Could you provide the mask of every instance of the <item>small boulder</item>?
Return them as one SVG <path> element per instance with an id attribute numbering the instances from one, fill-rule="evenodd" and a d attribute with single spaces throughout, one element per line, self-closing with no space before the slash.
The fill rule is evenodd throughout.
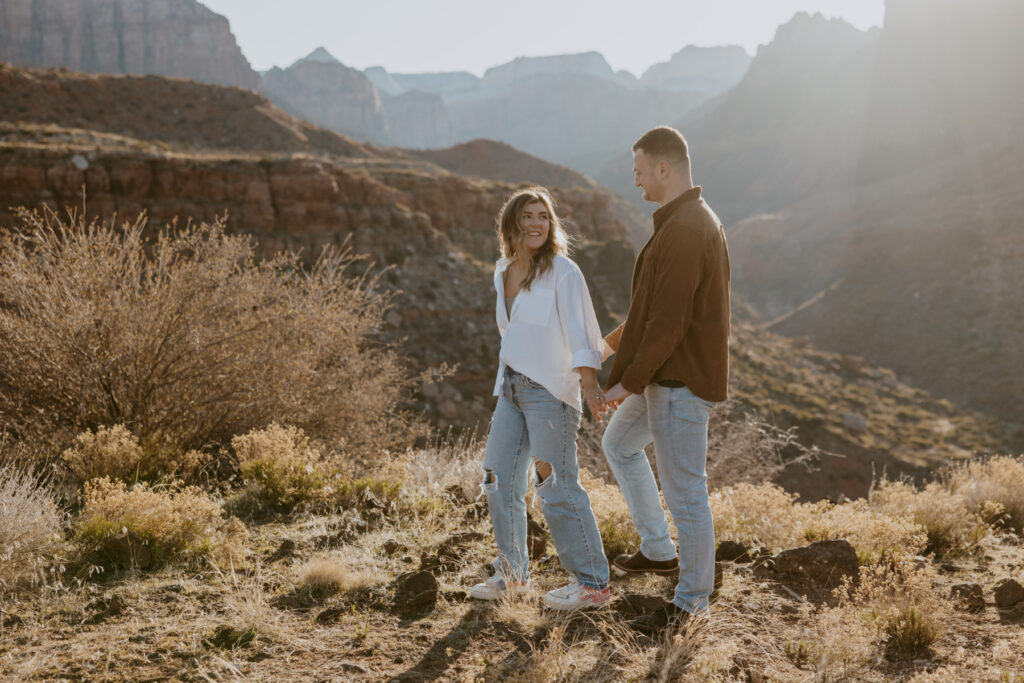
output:
<path id="1" fill-rule="evenodd" d="M 330 607 L 322 611 L 316 616 L 314 621 L 319 625 L 326 625 L 335 623 L 351 613 L 350 611 L 340 607 Z"/>
<path id="2" fill-rule="evenodd" d="M 407 549 L 395 539 L 387 539 L 382 546 L 383 552 L 388 556 L 394 556 Z"/>
<path id="3" fill-rule="evenodd" d="M 728 540 L 721 542 L 716 550 L 716 554 L 715 558 L 716 562 L 731 562 L 746 563 L 752 560 L 745 545 L 740 542 Z"/>
<path id="4" fill-rule="evenodd" d="M 976 583 L 969 584 L 959 584 L 952 587 L 951 592 L 951 597 L 956 601 L 958 608 L 971 612 L 977 612 L 983 610 L 985 606 L 985 601 L 983 595 L 982 587 Z"/>
<path id="5" fill-rule="evenodd" d="M 867 427 L 867 421 L 863 416 L 857 413 L 849 412 L 843 414 L 842 419 L 844 426 L 848 431 L 858 433 L 866 431 Z"/>
<path id="6" fill-rule="evenodd" d="M 998 584 L 995 589 L 995 601 L 997 606 L 1001 609 L 1006 609 L 1011 608 L 1020 603 L 1024 602 L 1024 587 L 1014 579 L 1006 579 Z"/>
<path id="7" fill-rule="evenodd" d="M 396 582 L 395 607 L 404 610 L 417 610 L 433 608 L 437 601 L 439 585 L 433 574 L 428 571 L 417 571 L 403 574 L 397 577 Z"/>
<path id="8" fill-rule="evenodd" d="M 274 562 L 294 556 L 297 549 L 297 545 L 295 541 L 291 539 L 285 539 L 268 559 L 269 562 Z"/>
<path id="9" fill-rule="evenodd" d="M 661 597 L 634 593 L 626 593 L 618 598 L 614 604 L 614 610 L 624 617 L 631 618 L 653 613 L 665 606 L 668 602 Z"/>

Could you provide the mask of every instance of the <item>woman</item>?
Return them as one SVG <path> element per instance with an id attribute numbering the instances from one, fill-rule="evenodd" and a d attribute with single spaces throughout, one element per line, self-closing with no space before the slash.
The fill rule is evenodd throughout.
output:
<path id="1" fill-rule="evenodd" d="M 529 593 L 526 494 L 531 472 L 561 565 L 573 576 L 570 584 L 547 593 L 543 599 L 550 608 L 568 610 L 595 607 L 609 601 L 609 569 L 588 495 L 579 482 L 575 437 L 581 420 L 580 382 L 593 415 L 602 415 L 605 401 L 595 373 L 611 350 L 604 343 L 584 278 L 578 266 L 566 256 L 568 239 L 554 211 L 554 203 L 546 189 L 536 187 L 518 191 L 509 198 L 496 219 L 501 255 L 493 274 L 497 296 L 496 319 L 502 339 L 494 394 L 499 397 L 487 440 L 482 489 L 486 495 L 499 556 L 495 561 L 496 575 L 472 588 L 472 597 L 492 601 L 506 592 Z"/>

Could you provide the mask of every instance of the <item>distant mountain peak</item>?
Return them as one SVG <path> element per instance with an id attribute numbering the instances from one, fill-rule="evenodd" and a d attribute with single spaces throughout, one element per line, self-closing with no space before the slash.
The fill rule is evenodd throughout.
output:
<path id="1" fill-rule="evenodd" d="M 295 66 L 306 63 L 337 64 L 343 63 L 335 57 L 324 47 L 320 46 L 308 55 L 296 61 L 292 66 Z"/>
<path id="2" fill-rule="evenodd" d="M 569 74 L 591 76 L 614 80 L 616 74 L 602 55 L 595 51 L 581 53 L 533 57 L 518 57 L 507 63 L 487 69 L 483 81 L 494 84 L 510 83 L 523 78 L 538 76 L 559 76 Z"/>

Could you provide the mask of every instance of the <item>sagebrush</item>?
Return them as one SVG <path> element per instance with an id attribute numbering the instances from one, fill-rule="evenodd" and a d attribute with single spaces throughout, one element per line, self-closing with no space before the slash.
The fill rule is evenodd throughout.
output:
<path id="1" fill-rule="evenodd" d="M 399 411 L 407 386 L 403 369 L 394 352 L 375 341 L 389 299 L 374 292 L 374 280 L 353 273 L 356 262 L 345 249 L 328 249 L 308 268 L 298 254 L 284 253 L 258 261 L 253 238 L 225 233 L 224 221 L 147 231 L 145 217 L 117 226 L 113 220 L 86 222 L 84 213 L 20 212 L 21 225 L 0 235 L 0 399 L 0 426 L 33 452 L 59 454 L 82 431 L 121 424 L 136 436 L 147 455 L 188 453 L 275 420 L 297 425 L 355 457 L 405 445 L 422 427 Z"/>
<path id="2" fill-rule="evenodd" d="M 225 519 L 222 506 L 197 487 L 175 487 L 155 488 L 143 483 L 128 487 L 124 482 L 111 480 L 105 477 L 85 483 L 82 496 L 82 509 L 75 526 L 75 540 L 81 559 L 96 566 L 118 568 L 135 567 L 148 569 L 179 561 L 197 561 L 205 558 L 226 566 L 238 565 L 243 558 L 243 545 L 249 535 L 244 525 L 235 518 Z"/>

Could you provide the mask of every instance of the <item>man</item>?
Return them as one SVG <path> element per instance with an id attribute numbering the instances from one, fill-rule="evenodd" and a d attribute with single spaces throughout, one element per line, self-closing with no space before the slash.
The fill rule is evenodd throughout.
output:
<path id="1" fill-rule="evenodd" d="M 676 129 L 660 126 L 644 134 L 633 146 L 635 185 L 643 189 L 643 198 L 661 205 L 653 214 L 654 232 L 638 255 L 633 275 L 630 308 L 625 322 L 605 338 L 617 355 L 608 381 L 607 402 L 618 407 L 602 439 L 606 457 L 623 493 L 642 542 L 635 554 L 617 556 L 612 565 L 619 574 L 653 573 L 679 576 L 674 598 L 663 610 L 637 621 L 636 628 L 650 633 L 694 614 L 706 614 L 714 580 L 715 537 L 706 480 L 707 423 L 714 404 L 727 398 L 730 272 L 727 245 L 721 222 L 701 197 L 701 188 L 693 185 L 687 142 Z M 643 448 L 653 440 L 661 488 L 677 529 L 679 556 L 671 539 L 654 477 Z"/>

